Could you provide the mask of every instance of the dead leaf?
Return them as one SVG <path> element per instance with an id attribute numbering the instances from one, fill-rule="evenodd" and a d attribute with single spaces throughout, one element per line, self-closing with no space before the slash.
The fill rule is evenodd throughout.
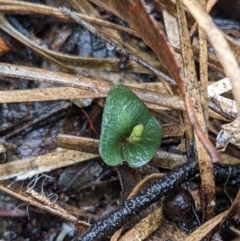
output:
<path id="1" fill-rule="evenodd" d="M 218 135 L 216 139 L 216 146 L 218 150 L 223 151 L 226 149 L 228 144 L 230 143 L 234 145 L 239 148 L 240 148 L 240 117 L 238 117 L 232 122 L 228 124 L 222 125 L 221 128 L 222 128 Z"/>
<path id="2" fill-rule="evenodd" d="M 218 108 L 219 113 L 221 113 L 230 119 L 235 118 L 238 116 L 237 104 L 236 101 L 230 99 L 222 96 L 220 95 L 230 90 L 232 90 L 232 86 L 228 78 L 224 78 L 224 79 L 218 81 L 208 86 L 208 94 L 210 102 L 210 107 L 214 105 Z"/>

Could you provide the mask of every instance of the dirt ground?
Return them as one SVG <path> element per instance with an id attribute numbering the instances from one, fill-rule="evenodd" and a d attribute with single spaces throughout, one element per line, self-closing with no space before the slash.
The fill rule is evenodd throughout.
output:
<path id="1" fill-rule="evenodd" d="M 36 176 L 29 176 L 24 180 L 19 181 L 18 176 L 4 181 L 7 186 L 15 185 L 20 190 L 24 187 L 33 186 L 34 190 L 44 196 L 81 220 L 91 224 L 117 208 L 122 201 L 126 199 L 133 188 L 145 177 L 153 173 L 165 173 L 170 170 L 149 165 L 136 169 L 132 169 L 125 165 L 116 168 L 107 166 L 99 156 L 87 161 L 45 172 Z M 0 155 L 1 165 L 16 160 L 48 154 L 57 150 L 56 139 L 59 134 L 64 134 L 99 139 L 101 128 L 102 112 L 105 99 L 101 98 L 78 103 L 78 105 L 73 100 L 41 101 L 0 104 L 0 138 L 6 149 L 5 153 Z M 82 76 L 103 80 L 112 80 L 119 83 L 141 83 L 158 82 L 157 77 L 152 74 L 147 74 L 142 71 L 132 73 L 126 70 L 130 66 L 128 58 L 117 52 L 90 32 L 76 23 L 61 21 L 51 16 L 46 17 L 24 14 L 5 14 L 6 19 L 22 34 L 45 48 L 69 55 L 91 58 L 112 58 L 118 60 L 118 67 L 120 71 L 107 71 L 95 69 L 95 61 L 91 67 L 77 69 Z M 72 240 L 78 233 L 71 222 L 40 209 L 0 190 L 0 240 L 23 241 L 31 241 Z M 21 66 L 35 67 L 48 70 L 65 72 L 63 69 L 37 53 L 4 31 L 0 28 L 0 62 Z M 145 240 L 182 240 L 199 225 L 196 216 L 192 216 L 192 211 L 182 219 L 177 217 L 182 216 L 184 211 L 170 206 L 170 217 L 166 218 L 162 228 L 163 232 L 158 229 Z M 235 9 L 220 0 L 212 13 L 219 26 L 229 34 L 239 38 L 239 3 Z M 19 78 L 4 77 L 0 75 L 0 91 L 56 87 L 58 85 Z M 237 187 L 230 187 L 226 196 L 222 186 L 217 188 L 216 212 L 220 213 L 228 209 L 237 192 Z M 180 199 L 188 205 L 197 205 L 199 180 L 183 184 L 184 189 L 191 189 L 191 195 L 182 189 L 178 190 Z M 182 141 L 182 136 L 165 137 L 160 150 L 179 154 L 185 152 L 180 148 Z M 91 5 L 96 12 L 105 20 L 125 26 L 128 24 L 103 8 Z M 154 112 L 161 124 L 167 125 L 170 119 L 176 118 L 176 112 L 165 110 L 164 114 Z M 125 225 L 126 230 L 148 213 L 163 203 L 162 199 L 138 215 L 130 222 Z M 70 7 L 64 0 L 39 0 L 28 2 L 39 3 L 58 8 L 64 6 Z M 214 240 L 230 240 L 236 236 L 233 231 L 225 230 L 222 234 L 222 239 L 215 238 Z M 154 6 L 151 13 L 158 21 L 162 22 L 162 13 Z M 240 153 L 234 145 L 230 145 L 227 150 L 238 159 Z M 225 121 L 210 119 L 213 128 L 219 128 Z M 149 50 L 148 46 L 136 40 L 136 44 L 141 49 Z M 67 225 L 72 230 L 65 235 L 59 237 Z M 130 41 L 128 34 L 123 34 L 122 38 L 125 42 Z M 216 133 L 210 131 L 211 138 L 216 138 Z M 201 210 L 196 215 L 201 219 Z M 145 1 L 151 6 L 152 1 Z M 169 203 L 174 199 L 171 195 Z M 217 76 L 224 76 L 218 72 Z M 160 119 L 161 114 L 164 119 Z"/>

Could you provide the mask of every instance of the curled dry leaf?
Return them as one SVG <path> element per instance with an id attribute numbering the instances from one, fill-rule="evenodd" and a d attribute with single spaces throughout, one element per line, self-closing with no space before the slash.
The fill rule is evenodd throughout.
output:
<path id="1" fill-rule="evenodd" d="M 229 124 L 221 125 L 222 129 L 219 133 L 216 140 L 216 145 L 217 149 L 221 151 L 225 151 L 226 148 L 229 143 L 230 143 L 240 148 L 240 129 L 239 131 L 240 123 L 240 117 L 239 117 Z"/>
<path id="2" fill-rule="evenodd" d="M 230 143 L 238 147 L 239 149 L 240 145 L 240 131 L 239 133 L 240 120 L 238 114 L 237 106 L 236 101 L 226 98 L 220 95 L 232 89 L 232 86 L 228 78 L 227 78 L 220 80 L 208 86 L 208 94 L 211 101 L 212 102 L 216 104 L 221 112 L 225 113 L 229 118 L 236 118 L 234 121 L 229 124 L 222 125 L 222 128 L 218 135 L 216 139 L 216 145 L 217 149 L 221 151 L 225 151 L 226 147 Z"/>
<path id="3" fill-rule="evenodd" d="M 220 80 L 208 86 L 208 94 L 210 102 L 210 108 L 213 103 L 216 107 L 217 107 L 220 113 L 225 114 L 226 117 L 230 119 L 232 118 L 236 118 L 238 115 L 237 105 L 236 101 L 226 98 L 220 95 L 232 89 L 232 86 L 228 78 L 226 78 L 221 80 Z"/>

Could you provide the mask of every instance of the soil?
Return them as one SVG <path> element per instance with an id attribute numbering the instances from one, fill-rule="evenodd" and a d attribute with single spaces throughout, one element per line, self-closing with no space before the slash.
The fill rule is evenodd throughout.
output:
<path id="1" fill-rule="evenodd" d="M 30 102 L 22 103 L 0 104 L 0 140 L 4 141 L 7 148 L 6 158 L 0 156 L 5 163 L 11 161 L 46 154 L 56 150 L 56 138 L 59 133 L 77 136 L 89 137 L 99 139 L 101 127 L 102 110 L 101 100 L 93 100 L 90 105 L 79 107 L 70 100 L 64 101 Z M 105 165 L 100 157 L 89 161 L 44 173 L 35 184 L 34 190 L 42 194 L 82 220 L 91 224 L 118 207 L 119 203 L 126 199 L 133 187 L 146 176 L 152 173 L 164 171 L 155 167 L 148 166 L 134 170 L 124 166 L 116 168 Z M 73 55 L 97 58 L 119 58 L 122 69 L 119 79 L 124 78 L 124 69 L 128 64 L 128 59 L 107 46 L 102 41 L 85 29 L 76 24 L 59 22 L 50 17 L 45 19 L 34 16 L 8 15 L 8 20 L 21 32 L 28 36 L 32 34 L 44 45 L 53 50 Z M 0 192 L 0 239 L 7 241 L 34 241 L 39 240 L 44 241 L 57 240 L 58 235 L 62 231 L 65 224 L 72 225 L 60 218 L 43 211 L 9 195 L 4 192 Z M 59 69 L 29 49 L 0 29 L 0 35 L 11 49 L 0 56 L 0 61 L 6 63 L 43 68 L 55 71 Z M 20 79 L 15 79 L 0 77 L 0 90 L 10 90 L 40 88 L 53 85 Z M 140 74 L 131 74 L 131 78 L 138 82 L 156 81 L 156 77 L 152 75 Z M 168 138 L 162 148 L 164 150 L 176 150 L 180 138 Z M 102 17 L 116 23 L 125 24 L 123 21 L 100 8 L 95 7 Z M 227 197 L 218 198 L 217 202 L 219 212 L 227 209 L 231 203 Z M 68 5 L 63 1 L 40 0 L 32 1 L 57 7 Z M 164 229 L 174 233 L 177 225 L 171 222 L 174 217 L 169 217 Z M 164 240 L 165 235 L 158 230 L 147 240 Z M 26 187 L 35 177 L 30 177 L 23 181 L 10 180 L 13 182 Z M 66 241 L 70 240 L 77 235 L 77 230 L 73 228 L 73 231 L 68 233 L 64 239 Z M 213 13 L 217 16 L 225 11 L 223 1 L 220 1 L 219 10 Z M 178 234 L 184 236 L 193 227 L 191 222 L 191 228 L 180 225 L 184 230 L 184 234 Z M 141 216 L 147 213 L 142 213 L 131 222 L 138 222 Z M 153 14 L 158 20 L 162 17 L 157 11 Z M 86 69 L 82 74 L 91 75 Z M 234 235 L 229 233 L 228 240 Z M 155 205 L 145 211 L 151 211 Z M 232 197 L 237 193 L 234 189 Z M 233 15 L 238 18 L 235 10 Z M 129 223 L 126 228 L 133 225 Z M 66 38 L 61 42 L 61 37 Z"/>

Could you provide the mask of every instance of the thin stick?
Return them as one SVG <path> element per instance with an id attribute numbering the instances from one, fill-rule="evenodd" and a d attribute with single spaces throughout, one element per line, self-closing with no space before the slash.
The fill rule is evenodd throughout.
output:
<path id="1" fill-rule="evenodd" d="M 73 75 L 60 72 L 54 72 L 32 67 L 18 66 L 10 64 L 0 63 L 0 76 L 7 77 L 16 78 L 16 77 L 34 81 L 43 82 L 82 89 L 95 92 L 100 98 L 102 94 L 103 95 L 107 95 L 111 88 L 112 88 L 113 84 L 103 81 L 96 80 L 79 75 Z M 143 89 L 135 88 L 130 89 L 143 101 L 149 103 L 157 104 L 161 106 L 165 106 L 174 109 L 181 110 L 185 110 L 184 103 L 179 97 L 175 96 L 171 96 L 157 92 Z M 1 93 L 0 96 L 1 99 Z"/>
<path id="2" fill-rule="evenodd" d="M 98 147 L 99 145 L 99 140 L 83 137 L 72 136 L 72 135 L 59 134 L 57 137 L 56 142 L 57 146 L 60 147 L 67 149 L 80 151 L 99 155 Z M 153 164 L 159 167 L 172 170 L 173 168 L 186 162 L 186 157 L 182 155 L 171 153 L 170 153 L 163 151 L 158 151 L 154 157 L 152 161 Z"/>

